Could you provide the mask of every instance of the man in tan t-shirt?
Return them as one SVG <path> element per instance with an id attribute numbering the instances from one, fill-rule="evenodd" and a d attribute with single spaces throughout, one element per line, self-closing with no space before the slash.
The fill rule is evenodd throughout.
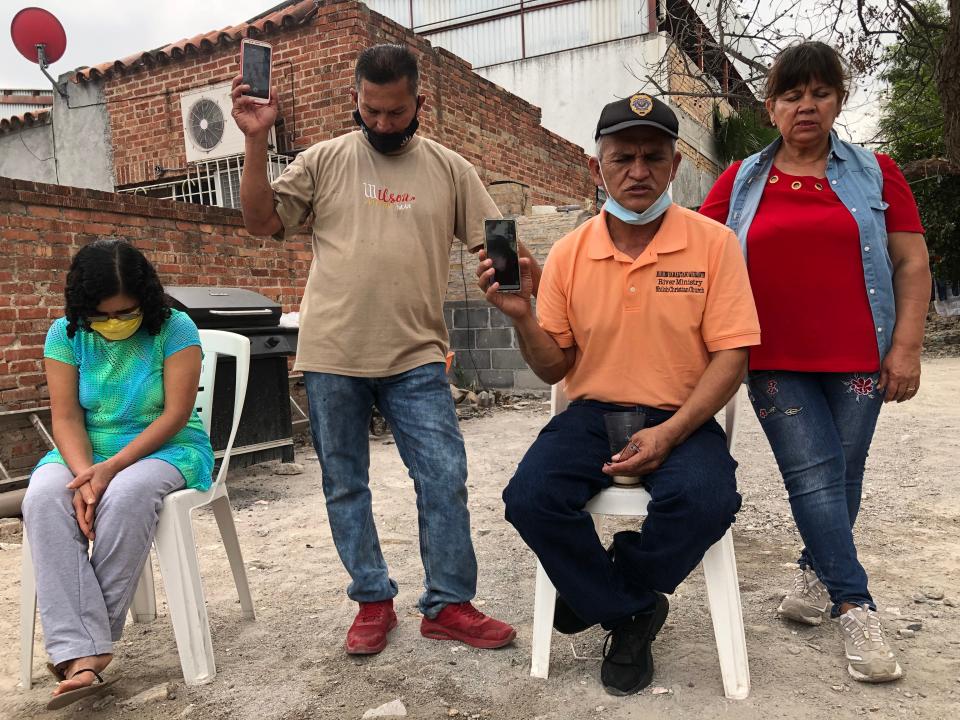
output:
<path id="1" fill-rule="evenodd" d="M 381 45 L 363 50 L 357 59 L 354 118 L 360 130 L 314 145 L 301 153 L 270 187 L 266 171 L 266 138 L 277 117 L 277 98 L 259 106 L 241 94 L 248 88 L 235 78 L 233 116 L 246 138 L 246 154 L 241 185 L 241 202 L 247 231 L 280 239 L 293 234 L 312 215 L 313 258 L 300 311 L 299 345 L 295 368 L 303 371 L 309 404 L 311 431 L 320 463 L 331 531 L 341 559 L 352 579 L 346 593 L 361 606 L 344 643 L 349 654 L 375 654 L 386 646 L 388 632 L 398 624 L 392 601 L 399 589 L 389 573 L 380 548 L 371 507 L 368 428 L 373 406 L 378 407 L 392 428 L 399 452 L 415 484 L 426 589 L 419 602 L 422 635 L 437 639 L 455 639 L 480 648 L 499 648 L 514 640 L 514 628 L 477 611 L 469 602 L 475 596 L 477 565 L 471 540 L 467 504 L 465 451 L 445 373 L 447 333 L 442 314 L 453 236 L 475 252 L 483 245 L 483 219 L 501 217 L 470 162 L 434 141 L 415 136 L 424 96 L 419 94 L 417 60 L 405 46 Z"/>

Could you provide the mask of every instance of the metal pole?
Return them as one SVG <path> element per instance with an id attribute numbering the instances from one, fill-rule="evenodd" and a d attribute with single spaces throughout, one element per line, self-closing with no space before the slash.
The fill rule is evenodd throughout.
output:
<path id="1" fill-rule="evenodd" d="M 524 0 L 520 0 L 520 20 L 521 42 L 521 59 L 525 59 L 526 55 L 525 48 L 525 28 L 524 5 Z"/>
<path id="2" fill-rule="evenodd" d="M 28 417 L 35 430 L 40 434 L 50 450 L 56 449 L 56 447 L 53 439 L 36 413 L 31 413 Z"/>
<path id="3" fill-rule="evenodd" d="M 63 87 L 48 73 L 47 69 L 48 65 L 45 53 L 45 44 L 39 43 L 34 47 L 36 47 L 38 59 L 38 63 L 42 72 L 50 81 L 61 97 L 66 98 L 68 97 L 65 89 L 65 83 Z"/>

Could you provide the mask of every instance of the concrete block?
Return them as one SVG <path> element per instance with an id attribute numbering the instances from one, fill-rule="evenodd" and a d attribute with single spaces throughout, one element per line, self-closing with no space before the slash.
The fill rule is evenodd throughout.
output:
<path id="1" fill-rule="evenodd" d="M 491 352 L 491 365 L 493 369 L 501 369 L 520 370 L 529 368 L 519 349 L 494 349 L 489 352 Z"/>
<path id="2" fill-rule="evenodd" d="M 513 330 L 504 328 L 502 329 L 486 329 L 478 331 L 476 336 L 477 348 L 513 348 Z"/>
<path id="3" fill-rule="evenodd" d="M 509 370 L 480 370 L 480 378 L 485 387 L 503 389 L 513 387 L 514 379 L 514 372 Z"/>
<path id="4" fill-rule="evenodd" d="M 495 308 L 491 308 L 489 313 L 490 317 L 490 328 L 512 328 L 513 326 L 511 319 L 499 310 Z"/>
<path id="5" fill-rule="evenodd" d="M 489 310 L 485 307 L 483 308 L 457 309 L 454 312 L 454 327 L 458 329 L 466 328 L 469 329 L 481 329 L 489 327 Z"/>
<path id="6" fill-rule="evenodd" d="M 525 369 L 523 370 L 518 370 L 514 372 L 514 388 L 528 390 L 549 390 L 549 385 L 541 380 L 532 370 Z"/>
<path id="7" fill-rule="evenodd" d="M 455 354 L 455 362 L 457 367 L 464 371 L 472 371 L 477 368 L 482 370 L 491 368 L 491 357 L 490 350 L 474 349 L 470 350 L 464 349 L 458 349 Z"/>
<path id="8" fill-rule="evenodd" d="M 475 347 L 476 339 L 475 341 L 476 330 L 456 329 L 449 331 L 449 336 L 450 348 L 455 351 Z"/>

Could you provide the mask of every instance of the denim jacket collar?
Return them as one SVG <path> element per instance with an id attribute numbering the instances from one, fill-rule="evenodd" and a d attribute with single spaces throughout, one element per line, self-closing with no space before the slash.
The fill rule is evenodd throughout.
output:
<path id="1" fill-rule="evenodd" d="M 749 169 L 755 169 L 761 167 L 765 167 L 769 170 L 773 163 L 773 159 L 782 144 L 783 140 L 782 136 L 778 136 L 775 140 L 762 150 L 749 158 L 742 164 L 746 165 L 748 161 L 752 161 Z M 849 150 L 845 147 L 847 144 L 840 140 L 835 130 L 831 129 L 829 136 L 828 165 L 829 163 L 829 158 L 833 157 L 840 161 L 846 161 L 850 158 Z"/>
<path id="2" fill-rule="evenodd" d="M 871 310 L 881 361 L 889 349 L 896 316 L 892 277 L 892 266 L 887 248 L 885 217 L 886 202 L 882 198 L 883 180 L 879 165 L 873 152 L 842 140 L 831 130 L 826 172 L 827 180 L 840 201 L 851 214 L 857 224 L 866 291 Z M 737 235 L 745 258 L 747 254 L 747 237 L 761 200 L 776 153 L 783 140 L 779 138 L 764 149 L 743 161 L 737 173 L 729 201 L 729 211 L 726 223 Z"/>

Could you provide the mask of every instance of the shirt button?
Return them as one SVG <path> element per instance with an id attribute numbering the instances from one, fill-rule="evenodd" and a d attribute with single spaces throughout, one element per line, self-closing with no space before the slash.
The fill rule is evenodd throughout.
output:
<path id="1" fill-rule="evenodd" d="M 865 252 L 869 252 L 870 250 L 870 246 L 868 245 L 863 247 Z"/>
<path id="2" fill-rule="evenodd" d="M 832 180 L 832 184 L 835 185 L 837 184 L 837 180 Z"/>
<path id="3" fill-rule="evenodd" d="M 875 294 L 875 289 L 871 288 L 870 287 L 869 292 L 871 295 Z"/>
<path id="4" fill-rule="evenodd" d="M 883 332 L 883 328 L 882 327 L 878 327 L 877 330 L 878 333 L 882 333 Z"/>
<path id="5" fill-rule="evenodd" d="M 629 290 L 631 293 L 635 293 L 636 292 L 636 288 L 633 286 L 632 285 L 629 289 Z"/>
<path id="6" fill-rule="evenodd" d="M 850 210 L 854 213 L 858 212 L 857 211 L 857 209 L 855 207 Z"/>

